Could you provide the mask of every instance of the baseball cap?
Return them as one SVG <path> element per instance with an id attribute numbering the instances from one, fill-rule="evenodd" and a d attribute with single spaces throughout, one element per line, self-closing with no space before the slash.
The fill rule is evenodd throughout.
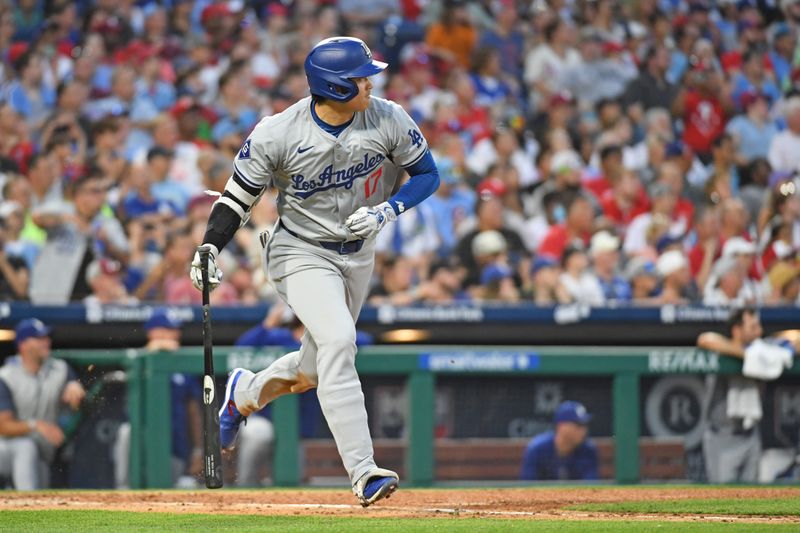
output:
<path id="1" fill-rule="evenodd" d="M 637 256 L 629 260 L 624 270 L 624 277 L 629 282 L 642 275 L 648 275 L 654 277 L 658 276 L 655 263 L 642 257 Z"/>
<path id="2" fill-rule="evenodd" d="M 482 271 L 480 281 L 482 285 L 484 285 L 504 279 L 512 277 L 512 271 L 510 267 L 503 264 L 489 264 Z"/>
<path id="3" fill-rule="evenodd" d="M 507 250 L 507 243 L 503 235 L 499 232 L 495 230 L 487 230 L 479 233 L 474 237 L 471 246 L 472 252 L 474 256 L 488 255 L 502 253 Z"/>
<path id="4" fill-rule="evenodd" d="M 558 174 L 570 171 L 581 170 L 583 166 L 581 159 L 578 153 L 572 150 L 561 150 L 554 154 L 551 161 L 551 168 L 554 174 Z"/>
<path id="5" fill-rule="evenodd" d="M 177 329 L 181 329 L 182 321 L 175 316 L 175 314 L 166 308 L 156 308 L 152 313 L 149 319 L 145 322 L 144 327 L 145 331 L 149 331 L 156 328 Z"/>
<path id="6" fill-rule="evenodd" d="M 756 253 L 756 247 L 754 243 L 748 241 L 742 237 L 730 237 L 725 243 L 722 249 L 722 257 L 731 257 L 737 255 L 748 255 Z"/>
<path id="7" fill-rule="evenodd" d="M 584 405 L 576 401 L 565 401 L 559 405 L 554 415 L 554 423 L 567 422 L 571 422 L 583 425 L 587 425 L 591 421 L 592 417 L 588 412 Z"/>
<path id="8" fill-rule="evenodd" d="M 491 177 L 483 180 L 477 185 L 476 190 L 480 196 L 487 196 L 502 197 L 507 193 L 508 189 L 505 183 L 499 178 Z"/>
<path id="9" fill-rule="evenodd" d="M 29 338 L 39 338 L 48 337 L 51 332 L 51 328 L 47 327 L 41 320 L 35 318 L 23 319 L 18 323 L 15 329 L 15 338 L 17 345 Z"/>
<path id="10" fill-rule="evenodd" d="M 660 276 L 665 277 L 688 265 L 686 258 L 682 252 L 677 250 L 670 250 L 661 255 L 658 259 L 656 265 L 656 270 Z"/>
<path id="11" fill-rule="evenodd" d="M 614 251 L 619 250 L 620 239 L 607 231 L 603 230 L 596 233 L 592 236 L 589 250 L 591 255 L 598 253 Z"/>
<path id="12" fill-rule="evenodd" d="M 539 255 L 533 262 L 531 266 L 531 275 L 535 275 L 537 272 L 543 268 L 551 268 L 558 267 L 559 264 L 557 260 L 551 256 L 547 255 Z"/>
<path id="13" fill-rule="evenodd" d="M 93 279 L 101 274 L 111 276 L 120 274 L 121 268 L 121 264 L 113 259 L 105 258 L 101 258 L 93 261 L 87 266 L 85 277 L 86 281 L 90 283 Z"/>
<path id="14" fill-rule="evenodd" d="M 666 233 L 657 240 L 655 245 L 656 251 L 660 254 L 662 253 L 670 247 L 676 244 L 681 244 L 683 239 L 678 236 L 674 236 Z"/>

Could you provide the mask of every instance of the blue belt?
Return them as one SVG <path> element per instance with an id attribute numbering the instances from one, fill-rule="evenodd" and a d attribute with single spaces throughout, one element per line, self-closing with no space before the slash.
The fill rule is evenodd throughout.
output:
<path id="1" fill-rule="evenodd" d="M 341 255 L 346 255 L 359 252 L 362 248 L 365 240 L 339 241 L 318 241 L 306 238 L 297 234 L 284 225 L 281 219 L 278 224 L 291 235 L 299 239 L 316 244 L 326 249 L 337 252 Z"/>

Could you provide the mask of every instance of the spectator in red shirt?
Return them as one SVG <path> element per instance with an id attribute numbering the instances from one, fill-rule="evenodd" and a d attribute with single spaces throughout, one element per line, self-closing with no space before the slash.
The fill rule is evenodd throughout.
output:
<path id="1" fill-rule="evenodd" d="M 593 179 L 584 182 L 584 188 L 593 193 L 598 200 L 601 200 L 604 194 L 612 189 L 612 184 L 623 172 L 623 156 L 621 146 L 614 144 L 602 147 L 599 152 L 600 166 L 600 174 Z"/>
<path id="2" fill-rule="evenodd" d="M 588 246 L 594 219 L 594 211 L 591 203 L 587 197 L 581 194 L 576 194 L 568 200 L 566 208 L 566 219 L 564 223 L 553 225 L 545 236 L 538 250 L 539 255 L 546 255 L 561 260 L 563 252 L 569 242 L 577 240 Z"/>
<path id="3" fill-rule="evenodd" d="M 611 188 L 603 193 L 600 202 L 605 217 L 615 224 L 620 234 L 624 234 L 625 229 L 635 217 L 648 211 L 650 207 L 649 199 L 635 172 L 625 169 L 616 179 L 612 181 Z"/>
<path id="4" fill-rule="evenodd" d="M 703 161 L 709 162 L 712 141 L 724 132 L 726 121 L 726 114 L 733 112 L 734 108 L 729 92 L 719 75 L 713 68 L 701 64 L 695 67 L 688 77 L 687 88 L 682 88 L 675 100 L 673 106 L 673 114 L 683 120 L 684 124 L 683 140 Z"/>

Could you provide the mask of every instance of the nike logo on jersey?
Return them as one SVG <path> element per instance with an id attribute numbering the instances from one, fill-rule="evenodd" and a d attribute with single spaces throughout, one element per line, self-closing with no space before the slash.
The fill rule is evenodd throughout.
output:
<path id="1" fill-rule="evenodd" d="M 291 177 L 297 198 L 305 199 L 317 193 L 334 188 L 351 189 L 355 180 L 368 175 L 378 168 L 385 159 L 385 155 L 377 154 L 371 156 L 367 153 L 360 162 L 345 169 L 339 170 L 334 170 L 333 165 L 329 165 L 315 178 L 307 178 L 301 174 L 296 174 Z"/>
<path id="2" fill-rule="evenodd" d="M 297 151 L 298 154 L 301 154 L 313 148 L 313 145 L 305 148 L 298 148 Z"/>

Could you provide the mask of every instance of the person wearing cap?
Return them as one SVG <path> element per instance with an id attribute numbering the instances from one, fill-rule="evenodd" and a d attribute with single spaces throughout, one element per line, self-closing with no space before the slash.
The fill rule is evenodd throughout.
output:
<path id="1" fill-rule="evenodd" d="M 771 46 L 767 54 L 775 76 L 776 83 L 779 88 L 786 88 L 791 82 L 791 76 L 794 60 L 794 53 L 797 40 L 795 33 L 790 25 L 785 22 L 776 22 L 772 27 L 770 32 L 771 36 Z"/>
<path id="2" fill-rule="evenodd" d="M 514 282 L 513 270 L 503 262 L 493 262 L 482 268 L 479 286 L 473 287 L 472 294 L 475 300 L 480 301 L 509 302 L 513 303 L 519 301 L 520 297 L 519 292 Z"/>
<path id="3" fill-rule="evenodd" d="M 581 403 L 574 401 L 565 401 L 559 405 L 554 415 L 554 429 L 536 436 L 530 441 L 524 453 L 520 477 L 524 480 L 598 480 L 598 459 L 596 447 L 588 437 L 589 424 L 592 417 Z"/>
<path id="4" fill-rule="evenodd" d="M 655 295 L 659 280 L 655 263 L 642 257 L 632 257 L 625 266 L 624 276 L 631 288 L 631 300 L 634 305 L 654 305 L 657 301 Z"/>
<path id="5" fill-rule="evenodd" d="M 715 263 L 703 292 L 703 304 L 707 306 L 720 306 L 741 307 L 751 302 L 746 301 L 743 293 L 744 281 L 746 274 L 735 258 L 724 255 Z"/>
<path id="6" fill-rule="evenodd" d="M 116 304 L 132 305 L 139 301 L 130 295 L 122 281 L 122 267 L 119 262 L 106 258 L 95 259 L 86 269 L 86 281 L 93 293 L 82 300 L 86 306 Z"/>
<path id="7" fill-rule="evenodd" d="M 760 305 L 763 301 L 765 295 L 760 283 L 761 275 L 755 264 L 757 249 L 756 244 L 740 236 L 736 236 L 730 238 L 723 244 L 721 256 L 734 259 L 737 263 L 740 270 L 743 274 L 743 286 L 741 290 L 741 295 L 746 303 L 753 305 Z"/>
<path id="8" fill-rule="evenodd" d="M 462 236 L 455 248 L 455 254 L 468 272 L 464 282 L 466 287 L 480 285 L 480 275 L 482 267 L 489 263 L 496 254 L 508 254 L 509 263 L 514 269 L 521 261 L 525 261 L 528 255 L 527 249 L 519 233 L 508 224 L 505 217 L 506 211 L 503 204 L 502 196 L 508 191 L 502 181 L 494 179 L 481 182 L 477 188 L 476 215 L 475 228 Z"/>
<path id="9" fill-rule="evenodd" d="M 58 448 L 64 442 L 64 434 L 58 423 L 58 418 L 63 405 L 77 411 L 85 395 L 84 389 L 73 370 L 62 360 L 51 358 L 50 328 L 36 318 L 20 320 L 15 329 L 15 338 L 18 354 L 9 358 L 0 369 L 0 477 L 10 478 L 16 490 L 34 490 L 49 487 L 49 469 Z"/>
<path id="10" fill-rule="evenodd" d="M 635 255 L 643 253 L 648 247 L 647 236 L 648 228 L 655 220 L 660 219 L 666 220 L 669 225 L 668 232 L 674 236 L 682 235 L 688 227 L 687 221 L 682 218 L 676 218 L 675 210 L 678 198 L 671 186 L 658 180 L 649 187 L 649 195 L 651 203 L 650 210 L 635 217 L 631 222 L 626 231 L 623 247 L 624 252 L 629 255 Z"/>
<path id="11" fill-rule="evenodd" d="M 667 251 L 659 256 L 656 265 L 656 272 L 662 279 L 662 287 L 657 301 L 661 304 L 671 304 L 686 303 L 698 300 L 697 290 L 693 282 L 688 266 L 688 261 L 682 251 L 673 249 Z"/>
<path id="12" fill-rule="evenodd" d="M 551 306 L 563 301 L 564 302 L 569 302 L 569 295 L 559 282 L 560 268 L 559 262 L 555 259 L 546 255 L 538 255 L 532 263 L 530 273 L 531 285 L 529 289 L 534 304 L 540 306 Z"/>
<path id="13" fill-rule="evenodd" d="M 630 285 L 627 280 L 618 274 L 620 239 L 608 231 L 604 230 L 594 234 L 591 240 L 589 250 L 593 268 L 593 273 L 600 285 L 606 301 L 611 301 L 619 303 L 629 303 L 632 297 Z"/>

